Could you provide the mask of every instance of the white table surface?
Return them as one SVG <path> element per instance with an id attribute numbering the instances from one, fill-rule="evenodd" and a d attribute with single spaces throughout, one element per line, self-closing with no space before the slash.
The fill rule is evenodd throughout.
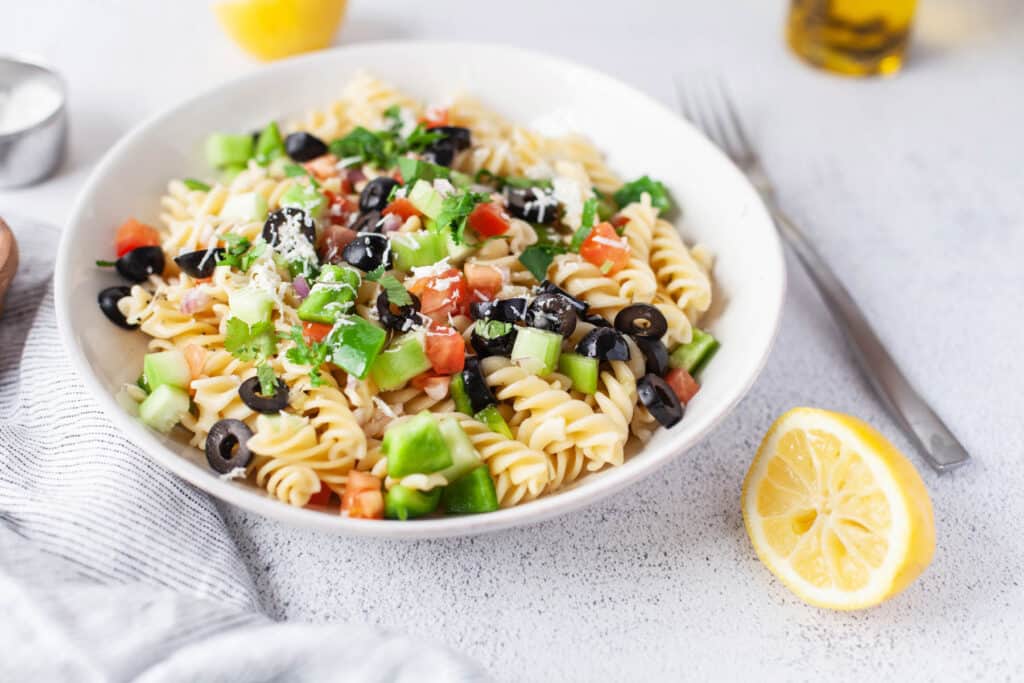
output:
<path id="1" fill-rule="evenodd" d="M 654 680 L 740 676 L 781 679 L 1020 680 L 1024 675 L 1024 411 L 1021 404 L 1024 300 L 1024 15 L 1017 1 L 923 0 L 911 65 L 893 80 L 852 81 L 823 75 L 798 64 L 782 47 L 783 2 L 632 1 L 611 3 L 355 0 L 338 42 L 401 38 L 489 39 L 558 53 L 601 68 L 671 103 L 670 74 L 719 74 L 734 89 L 784 200 L 855 294 L 898 360 L 978 460 L 966 469 L 939 477 L 917 462 L 934 500 L 939 547 L 932 568 L 904 594 L 874 610 L 850 615 L 803 606 L 758 563 L 743 530 L 739 506 L 740 482 L 761 436 L 774 417 L 793 405 L 816 405 L 856 414 L 874 424 L 909 452 L 909 445 L 871 396 L 806 278 L 791 259 L 790 285 L 781 333 L 766 370 L 744 402 L 706 442 L 644 482 L 575 516 L 484 537 L 410 543 L 334 538 L 288 528 L 223 506 L 271 615 L 293 619 L 364 621 L 441 640 L 477 658 L 501 680 Z M 0 209 L 60 222 L 97 158 L 132 124 L 194 92 L 257 67 L 221 36 L 203 0 L 0 0 L 0 52 L 33 53 L 60 68 L 70 85 L 72 135 L 69 159 L 59 176 L 35 188 L 0 192 Z"/>

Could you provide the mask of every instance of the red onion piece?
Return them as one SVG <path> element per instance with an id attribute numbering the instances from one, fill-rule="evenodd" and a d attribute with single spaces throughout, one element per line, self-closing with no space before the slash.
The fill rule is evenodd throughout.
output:
<path id="1" fill-rule="evenodd" d="M 304 276 L 298 275 L 293 280 L 292 284 L 300 300 L 309 295 L 310 291 L 310 287 Z"/>
<path id="2" fill-rule="evenodd" d="M 366 179 L 366 177 L 362 170 L 358 168 L 352 168 L 347 171 L 346 176 L 347 180 L 354 185 L 356 183 Z"/>
<path id="3" fill-rule="evenodd" d="M 190 315 L 206 309 L 210 306 L 211 302 L 209 295 L 202 288 L 194 288 L 185 293 L 181 301 L 180 310 L 184 313 Z"/>
<path id="4" fill-rule="evenodd" d="M 389 214 L 384 216 L 381 222 L 381 227 L 383 232 L 392 232 L 401 228 L 404 222 L 400 216 L 396 214 Z"/>

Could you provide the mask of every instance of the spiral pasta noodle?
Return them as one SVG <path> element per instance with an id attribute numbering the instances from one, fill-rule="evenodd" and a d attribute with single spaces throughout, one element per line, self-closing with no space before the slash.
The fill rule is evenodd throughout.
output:
<path id="1" fill-rule="evenodd" d="M 601 273 L 599 268 L 575 254 L 562 254 L 555 257 L 548 275 L 549 280 L 575 297 L 586 302 L 594 312 L 612 321 L 616 314 L 632 302 L 622 295 L 619 285 L 611 278 Z"/>
<path id="2" fill-rule="evenodd" d="M 650 260 L 659 284 L 667 296 L 684 312 L 691 323 L 695 323 L 710 306 L 711 300 L 711 284 L 709 274 L 693 256 L 683 242 L 676 228 L 665 220 L 658 220 L 655 225 Z"/>

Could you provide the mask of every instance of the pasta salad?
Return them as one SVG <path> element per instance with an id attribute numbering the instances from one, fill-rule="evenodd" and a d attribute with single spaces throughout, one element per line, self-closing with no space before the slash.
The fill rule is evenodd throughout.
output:
<path id="1" fill-rule="evenodd" d="M 624 183 L 607 167 L 600 152 L 581 136 L 547 137 L 509 122 L 471 98 L 460 95 L 439 106 L 425 106 L 368 75 L 359 75 L 329 107 L 252 133 L 213 133 L 204 143 L 211 179 L 172 179 L 162 200 L 159 228 L 129 218 L 117 231 L 114 261 L 97 261 L 133 283 L 100 291 L 99 308 L 116 326 L 143 331 L 150 339 L 140 378 L 117 395 L 120 403 L 153 429 L 183 431 L 222 477 L 246 479 L 286 504 L 336 510 L 352 518 L 405 520 L 426 515 L 482 513 L 520 504 L 566 487 L 588 473 L 622 464 L 659 426 L 674 426 L 699 387 L 694 377 L 719 345 L 699 324 L 712 303 L 711 256 L 702 246 L 688 247 L 665 216 L 675 210 L 663 184 L 647 176 Z"/>

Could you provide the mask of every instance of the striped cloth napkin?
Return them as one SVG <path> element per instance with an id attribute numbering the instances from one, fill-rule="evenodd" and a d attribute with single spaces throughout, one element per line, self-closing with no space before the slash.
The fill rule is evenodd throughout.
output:
<path id="1" fill-rule="evenodd" d="M 207 495 L 158 467 L 118 432 L 87 394 L 65 356 L 56 327 L 51 283 L 52 261 L 59 235 L 55 228 L 29 221 L 7 218 L 21 245 L 22 264 L 0 321 L 0 637 L 0 681 L 483 681 L 487 677 L 472 663 L 440 647 L 359 625 L 276 623 L 261 612 L 260 597 L 217 507 Z"/>

